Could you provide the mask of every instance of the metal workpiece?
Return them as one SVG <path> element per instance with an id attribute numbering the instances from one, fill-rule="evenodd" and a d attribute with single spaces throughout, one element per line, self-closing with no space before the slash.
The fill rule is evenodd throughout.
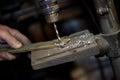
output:
<path id="1" fill-rule="evenodd" d="M 87 31 L 81 31 L 83 32 L 76 33 L 69 36 L 70 40 L 63 48 L 59 47 L 54 48 L 50 49 L 40 50 L 36 51 L 32 51 L 31 58 L 32 63 L 31 61 L 31 63 L 34 70 L 35 68 L 35 70 L 44 68 L 60 64 L 68 62 L 78 60 L 76 59 L 81 59 L 91 56 L 98 55 L 102 52 L 100 52 L 101 48 L 97 46 L 100 46 L 97 44 L 95 36 L 91 33 Z M 103 42 L 98 41 L 101 43 Z M 102 39 L 101 41 L 103 41 Z M 105 45 L 104 43 L 103 45 Z"/>
<path id="2" fill-rule="evenodd" d="M 118 18 L 116 13 L 114 4 L 113 0 L 94 0 L 95 5 L 97 14 L 98 14 L 98 16 L 100 23 L 101 33 L 106 34 L 114 33 L 115 32 L 119 30 L 120 28 Z"/>

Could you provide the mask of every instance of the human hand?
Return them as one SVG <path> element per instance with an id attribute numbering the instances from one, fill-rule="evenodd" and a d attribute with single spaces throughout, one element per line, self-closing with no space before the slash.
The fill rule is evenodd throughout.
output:
<path id="1" fill-rule="evenodd" d="M 11 47 L 17 49 L 15 48 L 19 48 L 23 46 L 23 44 L 29 44 L 30 43 L 29 39 L 22 34 L 18 31 L 14 29 L 8 27 L 4 25 L 0 25 L 0 43 L 5 42 Z M 10 54 L 6 52 L 2 52 L 4 53 L 0 53 L 0 61 L 3 60 L 12 60 L 16 58 L 15 56 Z"/>

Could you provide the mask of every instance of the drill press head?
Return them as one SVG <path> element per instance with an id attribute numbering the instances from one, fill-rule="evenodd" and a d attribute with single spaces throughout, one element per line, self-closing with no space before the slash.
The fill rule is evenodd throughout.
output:
<path id="1" fill-rule="evenodd" d="M 54 23 L 58 21 L 59 13 L 58 14 L 59 8 L 59 4 L 58 6 L 57 0 L 40 0 L 40 4 L 42 11 L 42 12 L 45 16 L 47 22 L 50 23 Z"/>

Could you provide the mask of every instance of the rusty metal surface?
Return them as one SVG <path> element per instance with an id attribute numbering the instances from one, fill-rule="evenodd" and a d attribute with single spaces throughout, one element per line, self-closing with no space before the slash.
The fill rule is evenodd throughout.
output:
<path id="1" fill-rule="evenodd" d="M 81 59 L 86 57 L 95 55 L 99 54 L 99 49 L 97 43 L 96 44 L 94 35 L 87 31 L 81 31 L 83 32 L 76 33 L 69 36 L 70 40 L 63 48 L 59 47 L 54 47 L 56 48 L 42 50 L 34 51 L 32 52 L 31 56 L 32 64 L 31 62 L 33 69 L 37 70 L 38 69 L 44 68 L 56 65 L 61 64 L 66 62 L 73 61 L 77 59 Z"/>

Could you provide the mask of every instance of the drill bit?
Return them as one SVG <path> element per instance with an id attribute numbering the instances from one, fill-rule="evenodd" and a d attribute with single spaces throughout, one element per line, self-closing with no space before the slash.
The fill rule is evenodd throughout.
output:
<path id="1" fill-rule="evenodd" d="M 54 24 L 54 27 L 56 34 L 60 47 L 61 45 L 61 39 L 59 35 L 58 28 L 57 30 L 57 26 L 54 22 L 53 26 Z"/>

